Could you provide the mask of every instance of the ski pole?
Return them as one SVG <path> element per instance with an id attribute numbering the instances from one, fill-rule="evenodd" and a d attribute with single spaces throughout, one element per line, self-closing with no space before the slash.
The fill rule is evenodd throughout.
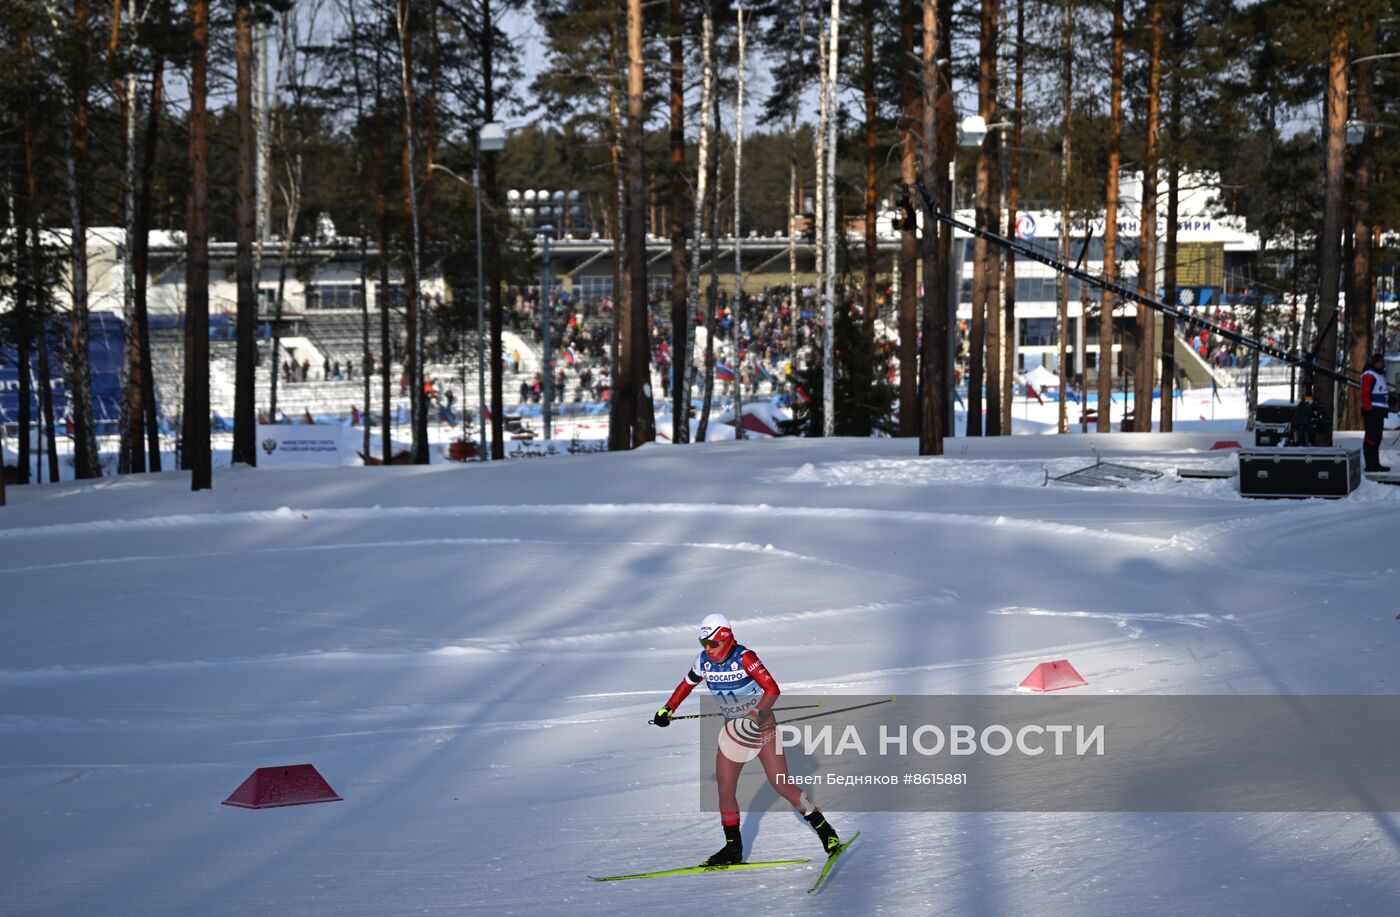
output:
<path id="1" fill-rule="evenodd" d="M 679 716 L 670 717 L 671 721 L 684 720 L 722 716 L 727 715 L 723 712 L 717 712 L 713 713 L 709 713 Z M 790 710 L 807 709 L 817 707 L 824 707 L 823 703 L 807 705 L 799 705 L 783 708 L 773 710 L 772 712 L 784 712 Z"/>
<path id="2" fill-rule="evenodd" d="M 889 698 L 867 703 L 805 716 L 788 720 L 784 724 L 789 724 L 818 717 L 851 711 L 892 702 L 896 699 L 894 695 Z"/>

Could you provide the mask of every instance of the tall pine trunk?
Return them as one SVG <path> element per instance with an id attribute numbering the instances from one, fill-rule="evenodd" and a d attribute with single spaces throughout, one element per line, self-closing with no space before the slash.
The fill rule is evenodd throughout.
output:
<path id="1" fill-rule="evenodd" d="M 488 262 L 486 277 L 490 308 L 491 435 L 491 460 L 504 460 L 504 410 L 502 342 L 503 328 L 503 309 L 501 285 L 497 270 L 499 242 L 494 219 L 488 218 L 485 236 Z M 489 0 L 481 0 L 482 41 L 481 46 L 481 62 L 484 123 L 494 122 L 496 99 L 494 81 L 495 50 L 494 45 L 495 25 Z M 486 200 L 493 202 L 497 201 L 497 152 L 483 154 L 482 173 Z"/>
<path id="2" fill-rule="evenodd" d="M 1149 0 L 1150 54 L 1148 76 L 1147 118 L 1142 185 L 1142 205 L 1140 223 L 1138 290 L 1141 296 L 1155 298 L 1157 256 L 1158 176 L 1161 88 L 1162 14 L 1161 0 Z M 1134 404 L 1134 432 L 1153 432 L 1153 395 L 1156 369 L 1155 348 L 1155 312 L 1140 303 L 1137 308 Z"/>
<path id="3" fill-rule="evenodd" d="M 917 277 L 918 233 L 917 225 L 905 227 L 900 237 L 898 322 L 900 383 L 899 437 L 915 437 L 918 431 L 917 401 L 918 397 L 918 290 Z M 910 187 L 917 181 L 918 125 L 923 114 L 912 62 L 901 59 L 899 75 L 902 114 L 901 129 L 901 182 Z M 913 50 L 914 46 L 914 19 L 917 8 L 913 0 L 900 0 L 900 47 Z M 922 205 L 916 201 L 915 206 L 922 213 Z M 924 225 L 931 225 L 931 220 L 923 218 Z"/>
<path id="4" fill-rule="evenodd" d="M 632 435 L 635 418 L 636 397 L 633 389 L 630 309 L 632 304 L 630 267 L 631 261 L 627 246 L 630 229 L 627 213 L 627 191 L 624 164 L 626 139 L 619 96 L 622 77 L 618 46 L 621 40 L 614 29 L 609 55 L 609 112 L 613 136 L 611 158 L 616 189 L 616 209 L 613 244 L 614 260 L 614 283 L 611 361 L 612 391 L 609 420 L 609 450 L 624 451 L 633 447 Z M 630 27 L 631 6 L 628 0 L 627 16 Z"/>
<path id="5" fill-rule="evenodd" d="M 669 216 L 672 253 L 670 388 L 672 399 L 672 443 L 683 444 L 689 441 L 689 396 L 687 383 L 689 319 L 686 262 L 685 211 L 684 60 L 683 48 L 684 14 L 682 0 L 670 0 L 670 59 L 669 83 L 670 95 L 670 211 Z"/>
<path id="6" fill-rule="evenodd" d="M 186 256 L 186 390 L 184 400 L 184 425 L 186 433 L 182 448 L 183 463 L 192 473 L 192 490 L 212 489 L 212 462 L 210 436 L 209 351 L 209 278 L 207 221 L 209 188 L 207 94 L 209 27 L 209 0 L 191 0 L 192 62 L 190 85 L 189 136 L 189 160 L 191 177 Z"/>
<path id="7" fill-rule="evenodd" d="M 236 200 L 236 284 L 237 290 L 234 427 L 232 451 L 232 463 L 257 465 L 255 389 L 257 303 L 253 264 L 256 188 L 255 184 L 256 134 L 252 104 L 253 62 L 253 13 L 251 0 L 235 0 L 236 100 L 238 135 L 238 162 Z"/>
<path id="8" fill-rule="evenodd" d="M 1374 218 L 1371 200 L 1376 169 L 1376 146 L 1375 61 L 1362 60 L 1355 65 L 1355 117 L 1361 124 L 1365 133 L 1355 157 L 1353 184 L 1354 192 L 1352 238 L 1352 260 L 1347 293 L 1347 321 L 1348 337 L 1347 367 L 1356 375 L 1364 371 L 1372 346 L 1375 304 L 1375 269 L 1373 261 Z M 1362 428 L 1360 401 L 1355 390 L 1344 390 L 1345 404 L 1340 429 L 1355 430 Z M 1375 22 L 1369 19 L 1362 25 L 1360 47 L 1363 56 L 1369 56 L 1374 45 Z"/>
<path id="9" fill-rule="evenodd" d="M 794 322 L 799 312 L 797 231 L 796 224 L 802 206 L 798 148 L 798 120 L 802 93 L 794 91 L 790 97 L 789 118 L 789 169 L 790 173 L 787 232 L 788 238 L 789 274 L 788 306 Z M 796 48 L 791 45 L 786 49 L 786 64 L 789 68 L 796 69 L 798 53 L 805 45 L 807 5 L 803 4 L 799 9 L 798 40 Z"/>
<path id="10" fill-rule="evenodd" d="M 140 404 L 141 354 L 137 324 L 135 319 L 133 257 L 136 230 L 135 203 L 137 171 L 138 76 L 134 66 L 129 66 L 126 73 L 114 79 L 114 89 L 119 105 L 123 127 L 123 165 L 122 198 L 123 237 L 122 254 L 123 297 L 122 302 L 124 359 L 122 365 L 118 468 L 118 474 L 130 473 L 135 465 L 145 470 L 140 431 Z M 112 36 L 109 51 L 114 57 L 118 50 L 122 0 L 114 0 L 112 16 Z M 134 2 L 127 5 L 126 14 L 129 41 L 134 48 L 137 22 Z"/>
<path id="11" fill-rule="evenodd" d="M 969 436 L 983 433 L 981 411 L 983 385 L 986 392 L 986 435 L 1000 435 L 1001 403 L 1000 303 L 1001 281 L 1000 248 L 981 241 L 981 252 L 975 252 L 974 267 L 981 270 L 974 272 L 973 349 L 969 388 Z M 979 65 L 979 113 L 989 125 L 997 119 L 998 101 L 998 0 L 982 0 Z M 977 166 L 977 218 L 982 228 L 995 232 L 1001 232 L 1000 149 L 999 132 L 985 135 L 979 151 Z M 978 429 L 973 433 L 974 418 Z"/>
<path id="12" fill-rule="evenodd" d="M 1164 262 L 1164 300 L 1170 305 L 1177 305 L 1178 241 L 1178 219 L 1180 204 L 1181 96 L 1181 71 L 1184 31 L 1184 7 L 1178 4 L 1173 12 L 1172 37 L 1172 69 L 1168 108 L 1168 192 Z M 1161 363 L 1160 432 L 1172 432 L 1174 419 L 1175 351 L 1175 316 L 1164 314 L 1162 320 Z"/>
<path id="13" fill-rule="evenodd" d="M 814 205 L 813 234 L 816 286 L 819 296 L 825 288 L 825 274 L 828 269 L 825 260 L 825 224 L 827 216 L 826 195 L 826 163 L 827 125 L 830 95 L 827 76 L 828 30 L 819 19 L 818 53 L 819 99 L 817 129 L 814 146 Z"/>
<path id="14" fill-rule="evenodd" d="M 863 43 L 862 50 L 863 63 L 862 76 L 865 111 L 864 260 L 863 307 L 867 338 L 873 342 L 877 306 L 876 302 L 877 274 L 879 255 L 876 236 L 878 165 L 879 160 L 874 37 L 875 0 L 864 0 L 862 8 Z"/>
<path id="15" fill-rule="evenodd" d="M 1119 175 L 1121 159 L 1124 27 L 1124 0 L 1114 0 L 1112 31 L 1112 53 L 1111 57 L 1109 141 L 1105 206 L 1103 277 L 1110 284 L 1116 282 L 1118 275 L 1117 253 L 1118 237 Z M 1113 351 L 1115 298 L 1112 292 L 1106 289 L 1101 291 L 1097 393 L 1098 403 L 1096 430 L 1102 433 L 1111 432 L 1111 411 L 1113 387 L 1115 381 Z"/>
<path id="16" fill-rule="evenodd" d="M 948 360 L 947 273 L 951 233 L 925 212 L 920 244 L 923 262 L 924 296 L 919 443 L 919 455 L 942 455 L 946 431 L 946 412 Z M 921 51 L 921 148 L 923 185 L 936 196 L 939 207 L 947 206 L 950 190 L 947 178 L 945 148 L 938 135 L 940 107 L 952 89 L 944 82 L 938 59 L 941 27 L 938 0 L 923 0 L 923 31 Z"/>
<path id="17" fill-rule="evenodd" d="M 1344 184 L 1345 180 L 1345 129 L 1348 110 L 1347 60 L 1349 41 L 1347 17 L 1339 14 L 1332 22 L 1324 105 L 1325 115 L 1325 173 L 1323 215 L 1318 256 L 1319 298 L 1314 327 L 1317 331 L 1316 352 L 1321 360 L 1331 362 L 1336 359 L 1337 345 L 1336 313 L 1339 303 Z M 1335 406 L 1335 386 L 1331 378 L 1319 374 L 1314 381 L 1314 399 L 1332 419 L 1332 424 L 1316 441 L 1317 445 L 1330 446 L 1337 417 Z"/>
<path id="18" fill-rule="evenodd" d="M 428 454 L 426 404 L 423 389 L 422 353 L 420 347 L 419 324 L 422 317 L 419 291 L 421 246 L 415 147 L 416 133 L 414 108 L 412 8 L 409 0 L 396 0 L 396 17 L 400 48 L 400 83 L 402 103 L 402 159 L 404 214 L 409 223 L 409 250 L 404 269 L 404 294 L 406 309 L 406 332 L 407 340 L 405 370 L 409 385 L 410 411 L 412 430 L 411 460 L 415 464 L 428 464 Z"/>
<path id="19" fill-rule="evenodd" d="M 644 91 L 643 21 L 641 0 L 628 0 L 628 197 L 629 201 L 627 251 L 630 305 L 629 310 L 631 354 L 627 371 L 631 375 L 634 404 L 632 411 L 632 448 L 655 441 L 654 405 L 650 378 L 650 326 L 648 304 L 646 237 L 647 206 L 644 137 L 646 118 Z"/>
<path id="20" fill-rule="evenodd" d="M 128 420 L 131 424 L 131 472 L 141 472 L 148 466 L 143 462 L 141 440 L 144 427 L 150 472 L 162 471 L 157 405 L 155 394 L 147 299 L 148 287 L 149 234 L 152 210 L 153 190 L 163 91 L 164 60 L 156 58 L 140 168 L 140 190 L 136 201 L 132 264 L 134 291 L 133 316 L 137 326 L 137 353 L 132 356 L 132 379 L 129 394 Z"/>

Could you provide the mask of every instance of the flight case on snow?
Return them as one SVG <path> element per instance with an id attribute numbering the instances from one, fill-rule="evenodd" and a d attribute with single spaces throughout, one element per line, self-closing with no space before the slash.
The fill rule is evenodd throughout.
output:
<path id="1" fill-rule="evenodd" d="M 1259 403 L 1256 407 L 1256 424 L 1287 425 L 1292 421 L 1297 405 L 1293 402 L 1280 399 L 1271 399 Z"/>
<path id="2" fill-rule="evenodd" d="M 1360 451 L 1342 448 L 1312 448 L 1290 447 L 1243 449 L 1239 451 L 1239 489 L 1242 496 L 1280 498 L 1324 497 L 1344 498 L 1357 488 L 1361 479 Z"/>
<path id="3" fill-rule="evenodd" d="M 1255 447 L 1273 447 L 1286 445 L 1289 437 L 1290 423 L 1271 423 L 1255 422 Z"/>

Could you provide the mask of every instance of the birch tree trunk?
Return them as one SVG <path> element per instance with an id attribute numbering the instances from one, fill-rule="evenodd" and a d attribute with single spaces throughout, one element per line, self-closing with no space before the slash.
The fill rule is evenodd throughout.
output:
<path id="1" fill-rule="evenodd" d="M 236 278 L 237 292 L 234 425 L 232 462 L 253 466 L 257 465 L 256 442 L 255 377 L 256 349 L 255 328 L 257 317 L 256 289 L 253 271 L 253 256 L 256 192 L 256 134 L 252 105 L 253 63 L 253 12 L 251 0 L 235 0 L 236 57 L 236 101 L 238 136 L 238 164 L 236 198 Z"/>
<path id="2" fill-rule="evenodd" d="M 861 16 L 863 33 L 862 60 L 862 75 L 865 109 L 864 254 L 864 281 L 862 294 L 866 334 L 873 347 L 876 312 L 877 271 L 879 258 L 876 234 L 877 204 L 878 127 L 877 122 L 874 21 L 876 14 L 876 0 L 863 0 Z"/>
<path id="3" fill-rule="evenodd" d="M 733 347 L 735 434 L 736 441 L 746 439 L 743 424 L 743 378 L 742 291 L 742 230 L 741 226 L 744 122 L 744 101 L 746 69 L 746 27 L 743 0 L 738 0 L 737 9 L 738 42 L 737 93 L 735 115 L 734 192 L 734 292 L 730 312 Z"/>
<path id="4" fill-rule="evenodd" d="M 1059 236 L 1060 261 L 1070 263 L 1070 240 L 1072 220 L 1070 194 L 1070 179 L 1072 168 L 1072 118 L 1073 114 L 1072 93 L 1073 68 L 1072 43 L 1073 19 L 1073 0 L 1066 0 L 1063 23 L 1062 72 L 1063 135 L 1061 165 L 1061 214 Z M 1056 369 L 1060 382 L 1057 404 L 1057 431 L 1062 434 L 1068 433 L 1066 396 L 1070 379 L 1067 367 L 1067 344 L 1069 287 L 1068 278 L 1064 273 L 1057 273 L 1057 310 L 1056 325 L 1058 365 Z"/>
<path id="5" fill-rule="evenodd" d="M 75 478 L 84 479 L 102 476 L 97 446 L 91 387 L 89 336 L 88 272 L 86 241 L 88 182 L 87 168 L 88 126 L 87 94 L 88 56 L 85 37 L 80 37 L 78 50 L 70 70 L 71 77 L 65 86 L 70 110 L 66 156 L 66 175 L 70 210 L 72 306 L 67 374 L 67 388 L 73 428 L 73 458 Z M 75 0 L 73 14 L 76 27 L 80 33 L 86 30 L 89 18 L 87 0 Z"/>
<path id="6" fill-rule="evenodd" d="M 828 89 L 825 186 L 827 213 L 825 223 L 825 267 L 823 362 L 824 435 L 830 437 L 835 433 L 835 376 L 834 351 L 835 323 L 836 225 L 838 214 L 835 204 L 836 132 L 838 117 L 837 87 L 839 44 L 840 0 L 831 0 L 830 46 L 827 57 L 827 77 Z"/>
<path id="7" fill-rule="evenodd" d="M 689 281 L 689 312 L 692 316 L 699 311 L 700 271 L 705 238 L 704 218 L 708 200 L 708 183 L 711 153 L 710 114 L 713 90 L 713 72 L 712 59 L 713 25 L 710 5 L 706 2 L 702 15 L 702 96 L 699 115 L 698 163 L 693 221 L 694 247 L 691 253 L 691 269 Z M 707 339 L 705 364 L 707 377 L 712 346 L 709 341 L 713 332 L 711 310 L 708 305 L 714 296 L 711 288 L 704 325 Z M 703 409 L 701 426 L 697 432 L 697 441 L 704 441 L 704 425 L 708 421 L 708 398 Z M 689 390 L 687 385 L 686 396 L 689 404 Z"/>
<path id="8" fill-rule="evenodd" d="M 270 422 L 277 423 L 279 373 L 281 357 L 281 333 L 285 302 L 285 293 L 287 274 L 292 255 L 292 244 L 297 232 L 300 207 L 300 194 L 302 174 L 302 156 L 299 151 L 291 153 L 285 166 L 286 182 L 281 191 L 286 213 L 279 263 L 278 281 L 274 309 L 272 356 L 270 368 Z"/>
<path id="9" fill-rule="evenodd" d="M 1015 74 L 1014 105 L 1012 115 L 1013 133 L 1007 205 L 1008 216 L 1007 235 L 1015 237 L 1020 199 L 1024 89 L 1024 0 L 1016 0 Z M 1012 435 L 1012 385 L 1018 366 L 1018 327 L 1016 317 L 1016 257 L 1009 253 L 1005 260 L 1002 294 L 1004 331 L 1003 335 L 1004 395 L 1002 403 L 1002 435 Z"/>
<path id="10" fill-rule="evenodd" d="M 714 398 L 716 321 L 719 288 L 718 241 L 720 226 L 719 206 L 722 171 L 718 148 L 712 157 L 714 171 L 709 209 L 710 228 L 709 289 L 707 298 L 705 323 L 707 328 L 704 383 L 701 418 L 697 430 L 697 441 L 704 441 Z M 712 109 L 711 118 L 717 128 L 720 122 L 719 93 L 714 91 L 711 98 Z"/>
<path id="11" fill-rule="evenodd" d="M 1000 435 L 1000 292 L 1001 282 L 1000 249 L 979 239 L 974 248 L 973 307 L 971 333 L 972 352 L 969 375 L 968 436 L 981 435 L 983 431 L 982 405 L 986 389 L 986 435 Z M 998 19 L 997 0 L 981 0 L 979 67 L 979 113 L 988 125 L 997 120 L 998 75 L 997 71 Z M 976 182 L 977 222 L 985 229 L 1000 233 L 1001 208 L 997 135 L 989 131 L 982 141 L 978 154 Z"/>
<path id="12" fill-rule="evenodd" d="M 709 188 L 709 174 L 712 144 L 710 126 L 713 90 L 713 23 L 711 5 L 706 2 L 702 14 L 702 96 L 699 114 L 699 134 L 697 180 L 694 220 L 695 247 L 692 253 L 690 285 L 692 315 L 698 312 L 700 291 L 700 271 L 704 247 Z M 707 293 L 704 325 L 706 342 L 703 364 L 705 368 L 702 411 L 697 429 L 696 442 L 703 442 L 708 421 L 710 366 L 712 358 L 713 314 L 713 286 Z"/>
<path id="13" fill-rule="evenodd" d="M 45 311 L 38 312 L 38 360 L 40 411 L 44 429 L 41 442 L 46 444 L 49 481 L 54 482 L 59 481 L 59 462 L 57 448 L 57 434 L 49 353 L 49 320 Z M 40 252 L 41 238 L 35 223 L 31 233 L 31 252 Z"/>

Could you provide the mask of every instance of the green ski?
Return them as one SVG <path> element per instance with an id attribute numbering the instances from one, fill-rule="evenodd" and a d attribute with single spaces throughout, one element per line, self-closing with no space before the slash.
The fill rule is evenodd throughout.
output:
<path id="1" fill-rule="evenodd" d="M 810 862 L 810 858 L 788 860 L 748 862 L 730 865 L 710 866 L 695 866 L 625 875 L 621 875 L 598 877 L 588 876 L 595 881 L 614 881 L 722 871 L 728 870 L 757 868 L 797 864 Z"/>
<path id="2" fill-rule="evenodd" d="M 816 881 L 808 891 L 809 894 L 815 893 L 820 887 L 841 854 L 859 837 L 861 832 L 857 831 L 849 840 L 843 843 L 830 854 Z"/>

